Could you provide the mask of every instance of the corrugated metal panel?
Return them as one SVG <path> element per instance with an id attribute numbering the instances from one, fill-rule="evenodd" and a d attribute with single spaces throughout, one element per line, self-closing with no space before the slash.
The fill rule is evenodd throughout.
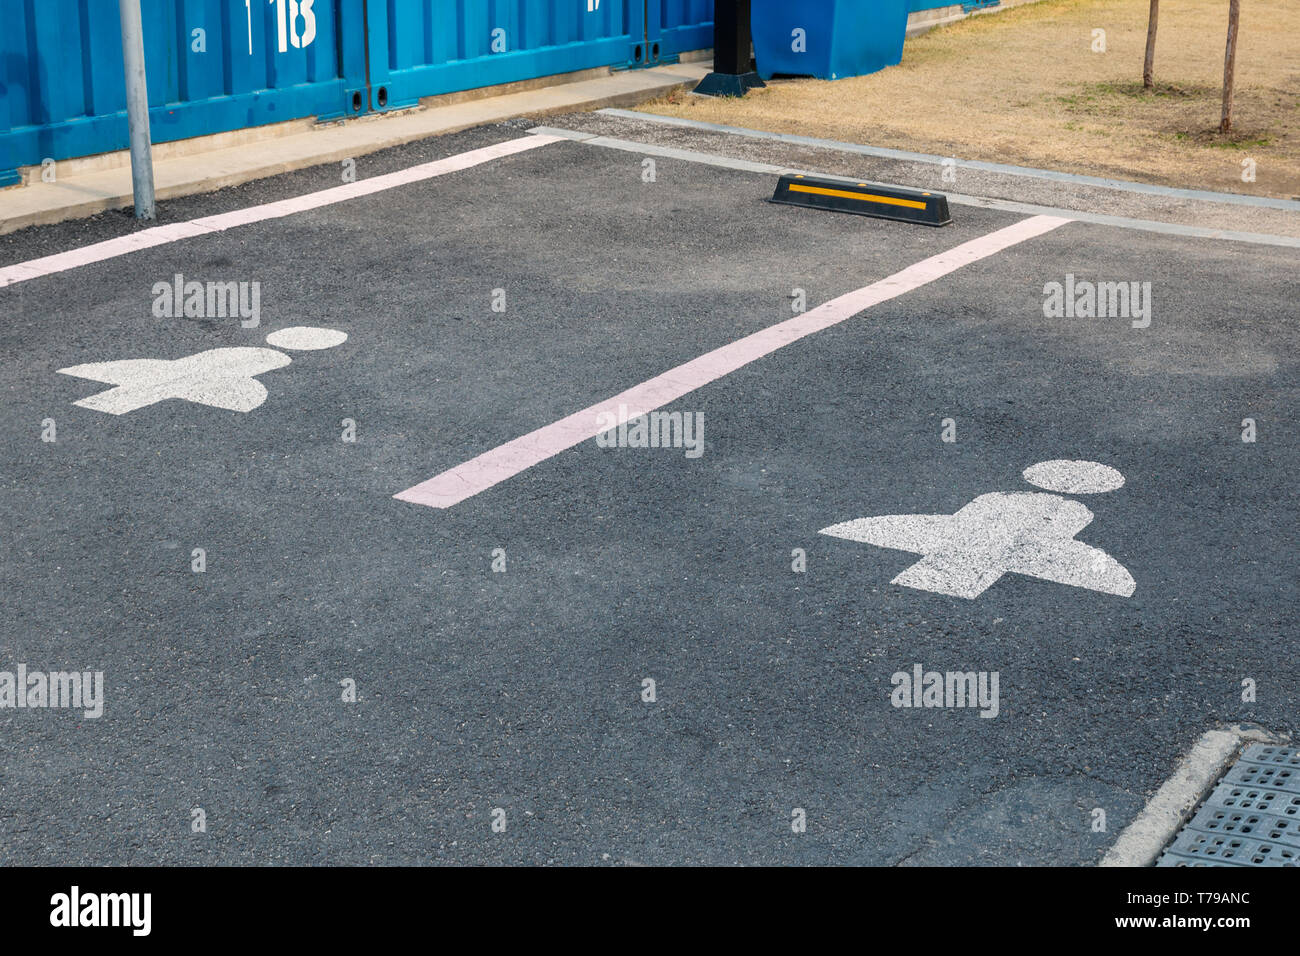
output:
<path id="1" fill-rule="evenodd" d="M 648 55 L 652 61 L 670 59 L 684 52 L 712 47 L 713 41 L 713 0 L 650 0 L 648 14 L 648 39 L 650 43 Z"/>
<path id="2" fill-rule="evenodd" d="M 421 97 L 610 65 L 641 66 L 654 62 L 653 49 L 657 43 L 660 61 L 684 51 L 712 45 L 712 0 L 437 0 L 370 0 L 370 80 L 372 91 L 383 91 L 384 105 L 371 98 L 376 109 L 409 105 Z"/>
<path id="3" fill-rule="evenodd" d="M 285 0 L 142 0 L 153 140 L 162 142 L 307 116 L 341 114 L 349 106 L 348 85 L 341 72 L 338 26 L 343 8 L 354 5 L 358 25 L 363 0 L 315 0 L 301 8 L 296 23 L 286 25 L 281 52 L 280 8 L 290 12 Z M 116 0 L 6 0 L 6 15 L 12 18 L 0 35 L 3 70 L 0 80 L 8 121 L 0 130 L 0 169 L 126 148 L 127 136 L 118 11 Z M 358 75 L 351 85 L 364 85 L 364 76 Z"/>
<path id="4" fill-rule="evenodd" d="M 408 105 L 425 96 L 604 66 L 641 66 L 712 44 L 712 0 L 142 0 L 153 140 L 162 142 L 310 116 L 334 116 Z M 117 0 L 3 0 L 7 22 L 0 31 L 0 183 L 14 167 L 126 148 L 127 135 Z"/>

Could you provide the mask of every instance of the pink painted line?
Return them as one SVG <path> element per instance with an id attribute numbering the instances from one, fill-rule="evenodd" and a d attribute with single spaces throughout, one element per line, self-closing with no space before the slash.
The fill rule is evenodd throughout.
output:
<path id="1" fill-rule="evenodd" d="M 566 141 L 561 136 L 531 135 L 459 154 L 406 169 L 288 199 L 188 221 L 149 228 L 129 235 L 6 267 L 0 268 L 0 288 L 128 254 L 140 250 L 339 203 L 397 187 L 474 167 L 483 163 L 551 143 Z"/>
<path id="2" fill-rule="evenodd" d="M 752 334 L 693 359 L 610 398 L 504 444 L 395 495 L 396 499 L 437 508 L 448 508 L 610 428 L 610 421 L 621 421 L 657 409 L 787 345 L 839 323 L 871 307 L 928 284 L 963 267 L 1070 222 L 1068 218 L 1035 216 L 921 261 L 889 277 L 829 301 L 801 315 Z"/>

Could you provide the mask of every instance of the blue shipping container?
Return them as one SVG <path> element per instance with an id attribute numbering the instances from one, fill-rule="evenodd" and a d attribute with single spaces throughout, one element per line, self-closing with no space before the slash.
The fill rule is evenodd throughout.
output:
<path id="1" fill-rule="evenodd" d="M 410 105 L 421 97 L 602 66 L 648 66 L 712 44 L 712 0 L 142 0 L 153 140 L 163 142 L 305 117 L 331 118 Z M 128 142 L 117 0 L 3 0 L 6 23 L 0 34 L 0 184 L 14 181 L 16 167 L 122 149 Z"/>

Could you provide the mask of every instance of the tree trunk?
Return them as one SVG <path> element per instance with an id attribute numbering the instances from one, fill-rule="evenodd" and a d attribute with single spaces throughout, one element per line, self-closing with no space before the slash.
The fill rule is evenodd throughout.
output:
<path id="1" fill-rule="evenodd" d="M 1152 89 L 1154 84 L 1153 76 L 1158 17 L 1159 0 L 1150 0 L 1150 8 L 1148 32 L 1143 75 L 1143 85 L 1145 89 Z"/>
<path id="2" fill-rule="evenodd" d="M 1238 35 L 1239 15 L 1239 0 L 1230 0 L 1228 33 L 1225 56 L 1223 99 L 1220 132 L 1227 133 L 1231 131 L 1235 75 L 1235 58 Z"/>

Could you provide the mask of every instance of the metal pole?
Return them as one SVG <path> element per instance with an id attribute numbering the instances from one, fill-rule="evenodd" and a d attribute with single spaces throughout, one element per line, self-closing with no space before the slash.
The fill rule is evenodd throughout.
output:
<path id="1" fill-rule="evenodd" d="M 155 192 L 152 162 L 141 9 L 139 0 L 119 0 L 119 5 L 129 128 L 135 215 L 137 219 L 150 220 L 155 218 Z"/>
<path id="2" fill-rule="evenodd" d="M 750 0 L 724 0 L 715 5 L 714 71 L 729 75 L 742 75 L 750 72 L 751 55 L 751 28 L 750 24 L 751 8 Z"/>
<path id="3" fill-rule="evenodd" d="M 714 68 L 695 89 L 696 93 L 719 96 L 742 96 L 750 89 L 766 86 L 756 73 L 751 70 L 751 0 L 716 0 L 714 7 Z"/>

